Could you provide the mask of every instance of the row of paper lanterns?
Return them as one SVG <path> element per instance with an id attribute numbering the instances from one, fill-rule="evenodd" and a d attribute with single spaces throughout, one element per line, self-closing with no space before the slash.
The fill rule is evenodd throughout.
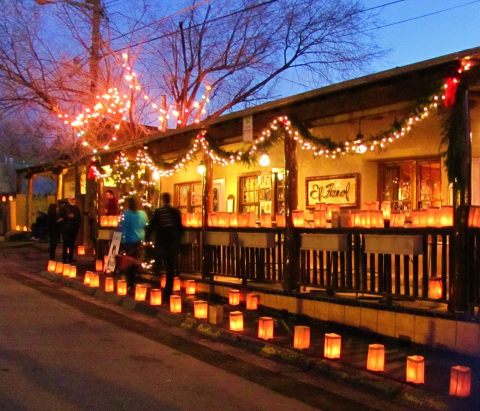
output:
<path id="1" fill-rule="evenodd" d="M 457 365 L 451 368 L 451 373 L 449 394 L 453 396 L 464 397 L 470 396 L 471 386 L 471 371 L 469 367 Z M 415 384 L 423 384 L 425 380 L 425 362 L 423 356 L 413 355 L 406 358 L 406 381 Z M 385 348 L 383 344 L 369 344 L 366 369 L 375 372 L 383 372 L 385 367 Z M 341 355 L 341 336 L 334 333 L 326 333 L 324 344 L 324 357 L 328 359 L 339 359 Z M 310 327 L 301 325 L 294 326 L 293 348 L 301 350 L 310 348 Z M 258 319 L 258 338 L 265 340 L 274 339 L 274 318 L 265 316 Z M 50 260 L 47 267 L 48 271 L 72 278 L 76 278 L 76 266 Z M 229 316 L 229 330 L 236 332 L 244 331 L 243 311 L 230 311 Z M 149 298 L 150 306 L 162 306 L 162 292 L 161 288 L 165 288 L 166 280 L 166 275 L 162 275 L 160 279 L 160 289 L 150 289 Z M 196 300 L 194 304 L 194 317 L 198 319 L 207 319 L 209 315 L 208 301 Z M 84 285 L 94 288 L 100 287 L 100 278 L 98 273 L 87 271 L 84 277 Z M 257 310 L 260 302 L 260 295 L 250 292 L 246 297 L 246 310 Z M 169 303 L 171 313 L 182 313 L 182 299 L 180 295 L 171 295 Z M 148 286 L 137 283 L 134 297 L 136 301 L 146 301 Z M 240 306 L 240 290 L 230 289 L 228 296 L 229 306 Z M 127 295 L 127 281 L 119 278 L 116 282 L 116 290 L 118 295 L 123 296 Z M 196 295 L 196 280 L 185 280 L 184 284 L 186 295 Z M 108 293 L 115 291 L 115 282 L 113 277 L 105 277 L 104 291 Z M 175 277 L 173 287 L 174 292 L 181 291 L 181 277 Z"/>

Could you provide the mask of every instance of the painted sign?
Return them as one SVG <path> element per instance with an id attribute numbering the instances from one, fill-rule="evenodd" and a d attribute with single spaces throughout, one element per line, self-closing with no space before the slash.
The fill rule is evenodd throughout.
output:
<path id="1" fill-rule="evenodd" d="M 121 232 L 115 231 L 112 238 L 110 245 L 109 252 L 107 257 L 106 264 L 104 264 L 104 271 L 107 273 L 112 273 L 115 269 L 116 261 L 116 257 L 119 251 L 121 242 L 122 234 Z"/>
<path id="2" fill-rule="evenodd" d="M 321 203 L 330 204 L 336 204 L 341 206 L 352 207 L 358 206 L 359 202 L 359 174 L 345 174 L 345 175 L 313 177 L 306 178 L 306 207 L 313 207 L 317 204 Z"/>
<path id="3" fill-rule="evenodd" d="M 253 141 L 253 116 L 245 116 L 247 117 L 243 117 L 243 141 L 246 142 Z"/>

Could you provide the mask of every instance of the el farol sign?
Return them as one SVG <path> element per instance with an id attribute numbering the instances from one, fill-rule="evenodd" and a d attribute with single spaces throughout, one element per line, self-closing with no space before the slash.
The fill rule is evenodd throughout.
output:
<path id="1" fill-rule="evenodd" d="M 306 177 L 306 207 L 313 207 L 317 204 L 321 203 L 330 204 L 335 204 L 346 207 L 358 207 L 359 201 L 359 174 L 347 174 L 343 175 L 314 177 Z"/>

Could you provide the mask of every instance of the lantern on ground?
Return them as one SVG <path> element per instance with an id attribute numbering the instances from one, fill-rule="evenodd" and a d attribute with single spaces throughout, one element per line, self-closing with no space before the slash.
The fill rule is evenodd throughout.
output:
<path id="1" fill-rule="evenodd" d="M 380 372 L 384 372 L 385 360 L 385 348 L 383 344 L 369 344 L 368 350 L 367 363 L 366 368 L 371 371 Z"/>
<path id="2" fill-rule="evenodd" d="M 56 264 L 57 264 L 56 261 L 52 260 L 49 260 L 47 266 L 47 271 L 53 273 L 55 272 Z"/>
<path id="3" fill-rule="evenodd" d="M 304 227 L 305 225 L 305 220 L 304 211 L 302 210 L 293 210 L 292 213 L 293 226 L 296 227 Z"/>
<path id="4" fill-rule="evenodd" d="M 83 284 L 89 286 L 91 281 L 91 275 L 94 273 L 90 271 L 86 271 L 84 277 L 84 279 Z"/>
<path id="5" fill-rule="evenodd" d="M 424 373 L 425 369 L 424 364 L 424 356 L 413 355 L 415 356 L 408 356 L 406 364 L 406 381 L 416 384 L 424 384 Z"/>
<path id="6" fill-rule="evenodd" d="M 243 331 L 243 313 L 239 311 L 231 311 L 230 314 L 229 318 L 230 322 L 230 330 L 233 331 Z"/>
<path id="7" fill-rule="evenodd" d="M 306 326 L 295 326 L 294 331 L 294 344 L 293 344 L 295 349 L 308 349 L 310 346 L 310 327 Z"/>
<path id="8" fill-rule="evenodd" d="M 186 280 L 185 285 L 185 291 L 187 295 L 195 295 L 196 291 L 196 284 L 195 280 Z"/>
<path id="9" fill-rule="evenodd" d="M 77 248 L 77 252 L 79 256 L 81 255 L 83 255 L 81 256 L 86 255 L 85 246 L 81 245 L 80 244 Z"/>
<path id="10" fill-rule="evenodd" d="M 429 286 L 428 293 L 429 298 L 434 299 L 440 299 L 442 298 L 443 290 L 442 279 L 440 278 L 429 278 L 428 283 Z"/>
<path id="11" fill-rule="evenodd" d="M 257 310 L 258 308 L 260 297 L 258 294 L 253 293 L 249 293 L 246 297 L 246 309 L 249 310 Z"/>
<path id="12" fill-rule="evenodd" d="M 160 277 L 160 288 L 165 288 L 166 284 L 166 275 L 164 274 L 163 273 Z"/>
<path id="13" fill-rule="evenodd" d="M 147 288 L 146 286 L 139 284 L 138 283 L 135 287 L 135 297 L 134 295 L 135 301 L 145 301 L 146 298 Z"/>
<path id="14" fill-rule="evenodd" d="M 68 277 L 70 272 L 70 265 L 68 264 L 64 264 L 63 267 L 62 275 L 66 277 Z"/>
<path id="15" fill-rule="evenodd" d="M 173 291 L 176 292 L 181 291 L 181 281 L 180 277 L 176 276 L 178 277 L 174 277 L 173 287 Z"/>
<path id="16" fill-rule="evenodd" d="M 128 295 L 127 294 L 127 284 L 126 280 L 117 280 L 117 295 L 122 296 Z"/>
<path id="17" fill-rule="evenodd" d="M 340 358 L 341 354 L 341 336 L 337 334 L 333 333 L 327 333 L 325 335 L 324 350 L 324 354 L 325 358 L 336 359 Z"/>
<path id="18" fill-rule="evenodd" d="M 105 280 L 105 284 L 104 291 L 107 293 L 114 292 L 114 281 L 113 277 L 106 277 Z"/>
<path id="19" fill-rule="evenodd" d="M 55 272 L 57 274 L 62 274 L 63 270 L 63 264 L 62 262 L 58 262 L 56 263 Z"/>
<path id="20" fill-rule="evenodd" d="M 26 232 L 28 231 L 28 228 L 25 224 L 23 227 L 23 231 Z"/>
<path id="21" fill-rule="evenodd" d="M 181 296 L 177 295 L 171 295 L 170 298 L 170 312 L 175 313 L 181 313 L 182 311 L 182 305 Z"/>
<path id="22" fill-rule="evenodd" d="M 272 317 L 260 317 L 258 321 L 258 338 L 266 340 L 273 339 L 274 333 L 274 321 Z"/>
<path id="23" fill-rule="evenodd" d="M 229 305 L 236 306 L 238 306 L 240 303 L 240 294 L 239 290 L 234 289 L 230 289 L 229 292 Z"/>
<path id="24" fill-rule="evenodd" d="M 69 273 L 68 277 L 74 279 L 72 278 L 76 278 L 77 271 L 77 267 L 72 265 L 71 264 L 69 271 Z"/>
<path id="25" fill-rule="evenodd" d="M 90 278 L 90 282 L 89 286 L 92 288 L 98 288 L 100 284 L 99 275 L 95 273 L 91 273 Z"/>
<path id="26" fill-rule="evenodd" d="M 451 366 L 450 382 L 449 395 L 453 396 L 462 397 L 469 397 L 471 390 L 471 368 L 464 366 L 457 366 Z"/>
<path id="27" fill-rule="evenodd" d="M 104 271 L 103 270 L 103 261 L 101 260 L 96 260 L 95 263 L 95 271 L 100 272 Z"/>
<path id="28" fill-rule="evenodd" d="M 208 306 L 209 315 L 208 318 L 210 323 L 215 325 L 219 325 L 223 323 L 223 319 L 224 311 L 223 306 L 219 305 Z"/>
<path id="29" fill-rule="evenodd" d="M 108 224 L 108 217 L 106 216 L 100 216 L 100 226 L 102 227 L 106 227 Z"/>
<path id="30" fill-rule="evenodd" d="M 208 317 L 208 305 L 207 301 L 198 300 L 194 302 L 194 317 L 198 319 L 207 319 Z"/>
<path id="31" fill-rule="evenodd" d="M 161 289 L 152 289 L 150 292 L 150 305 L 155 306 L 160 306 L 162 303 L 162 293 Z"/>

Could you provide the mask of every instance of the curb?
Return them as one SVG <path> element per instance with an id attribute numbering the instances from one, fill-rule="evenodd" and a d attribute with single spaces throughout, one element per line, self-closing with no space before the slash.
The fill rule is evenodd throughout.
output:
<path id="1" fill-rule="evenodd" d="M 63 277 L 57 274 L 41 271 L 40 276 L 51 281 L 57 282 L 103 301 L 120 306 L 129 310 L 138 312 L 158 319 L 167 325 L 180 327 L 200 335 L 245 349 L 252 353 L 273 359 L 316 374 L 360 388 L 374 395 L 378 395 L 386 399 L 411 408 L 443 411 L 449 409 L 449 397 L 423 390 L 400 382 L 375 375 L 366 371 L 328 360 L 319 358 L 313 358 L 300 351 L 279 346 L 245 335 L 232 332 L 224 328 L 196 319 L 189 313 L 173 314 L 164 309 L 153 307 L 143 302 L 136 301 L 129 296 L 119 296 L 114 293 L 105 293 L 101 288 L 91 288 L 76 280 Z M 187 299 L 183 301 L 186 306 L 192 306 L 191 301 Z"/>

